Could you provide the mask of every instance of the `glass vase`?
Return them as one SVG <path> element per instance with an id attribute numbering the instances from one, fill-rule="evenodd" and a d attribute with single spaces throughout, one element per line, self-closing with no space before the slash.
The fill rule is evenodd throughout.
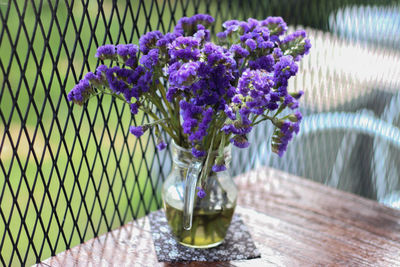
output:
<path id="1" fill-rule="evenodd" d="M 225 237 L 235 209 L 237 196 L 237 188 L 229 172 L 229 167 L 231 159 L 231 146 L 226 147 L 224 151 L 224 157 L 227 168 L 227 171 L 213 172 L 211 167 L 218 152 L 212 152 L 207 163 L 205 159 L 198 159 L 193 156 L 190 150 L 179 147 L 173 142 L 171 146 L 172 151 L 173 163 L 172 170 L 163 185 L 162 192 L 162 196 L 167 219 L 175 239 L 181 244 L 189 247 L 198 248 L 209 248 L 217 246 L 222 243 Z M 196 194 L 201 187 L 205 192 L 205 196 L 201 198 Z"/>

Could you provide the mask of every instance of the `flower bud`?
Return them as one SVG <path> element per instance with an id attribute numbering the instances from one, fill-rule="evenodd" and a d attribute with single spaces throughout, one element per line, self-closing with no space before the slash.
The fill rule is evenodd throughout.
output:
<path id="1" fill-rule="evenodd" d="M 160 151 L 166 148 L 167 146 L 167 145 L 163 140 L 162 138 L 158 138 L 157 143 L 157 147 L 159 151 L 160 149 Z"/>
<path id="2" fill-rule="evenodd" d="M 144 133 L 149 127 L 145 125 L 141 126 L 134 127 L 136 126 L 130 126 L 130 133 L 131 133 L 137 137 L 138 138 L 144 134 Z"/>
<path id="3" fill-rule="evenodd" d="M 271 143 L 271 148 L 272 152 L 277 153 L 278 153 L 279 149 L 279 145 L 274 143 L 272 145 Z"/>
<path id="4" fill-rule="evenodd" d="M 276 127 L 280 128 L 284 125 L 285 121 L 283 120 L 274 120 L 273 123 Z"/>
<path id="5" fill-rule="evenodd" d="M 273 135 L 272 140 L 274 143 L 279 143 L 280 142 L 280 138 L 278 136 L 274 136 Z"/>
<path id="6" fill-rule="evenodd" d="M 206 192 L 200 187 L 197 187 L 198 193 L 197 191 L 197 196 L 201 199 L 202 199 L 206 196 Z"/>
<path id="7" fill-rule="evenodd" d="M 292 97 L 298 100 L 299 98 L 300 100 L 300 98 L 304 93 L 305 92 L 301 90 L 298 92 L 293 92 L 289 93 Z"/>
<path id="8" fill-rule="evenodd" d="M 294 114 L 290 114 L 288 117 L 289 120 L 293 122 L 297 122 L 298 120 L 298 119 Z"/>
<path id="9" fill-rule="evenodd" d="M 241 148 L 245 148 L 249 146 L 249 141 L 248 143 L 247 139 L 245 135 L 237 135 L 231 139 L 230 142 L 234 144 L 237 147 Z"/>
<path id="10" fill-rule="evenodd" d="M 215 161 L 216 165 L 223 165 L 225 164 L 225 160 L 223 155 L 220 155 L 216 157 Z"/>

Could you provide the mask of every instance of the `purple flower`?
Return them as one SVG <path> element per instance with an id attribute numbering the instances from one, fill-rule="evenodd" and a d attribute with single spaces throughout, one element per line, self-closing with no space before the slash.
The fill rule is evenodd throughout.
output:
<path id="1" fill-rule="evenodd" d="M 297 122 L 293 124 L 292 123 L 292 127 L 293 133 L 294 131 L 297 135 L 299 133 L 300 127 L 300 123 L 301 119 L 299 119 L 298 122 Z"/>
<path id="2" fill-rule="evenodd" d="M 176 38 L 172 43 L 169 49 L 169 54 L 172 60 L 173 59 L 179 59 L 187 61 L 192 60 L 196 60 L 199 58 L 200 54 L 199 45 L 200 47 L 200 42 L 197 38 L 191 37 L 181 37 L 183 36 Z"/>
<path id="3" fill-rule="evenodd" d="M 270 72 L 273 70 L 275 61 L 273 56 L 271 55 L 266 55 L 255 59 L 256 60 L 250 60 L 249 63 L 249 67 L 252 69 L 263 69 L 269 72 Z"/>
<path id="4" fill-rule="evenodd" d="M 167 94 L 166 92 L 166 97 L 169 102 L 173 102 L 176 95 L 178 91 L 178 89 L 179 88 L 170 86 L 168 89 Z"/>
<path id="5" fill-rule="evenodd" d="M 301 97 L 304 93 L 304 91 L 303 90 L 299 90 L 301 91 L 291 93 L 292 97 L 293 97 L 297 100 L 301 98 Z"/>
<path id="6" fill-rule="evenodd" d="M 197 26 L 197 32 L 192 36 L 194 37 L 199 40 L 199 41 L 203 43 L 205 42 L 209 42 L 210 40 L 210 31 L 206 29 L 203 25 L 199 24 Z"/>
<path id="7" fill-rule="evenodd" d="M 230 54 L 225 53 L 224 48 L 222 47 L 209 42 L 205 44 L 203 49 L 202 50 L 202 51 L 207 58 L 207 66 L 212 68 L 214 64 L 223 65 L 218 67 L 226 66 L 225 65 L 231 68 L 237 64 L 234 61 L 230 56 Z M 220 69 L 215 69 L 215 71 L 216 71 Z"/>
<path id="8" fill-rule="evenodd" d="M 198 193 L 197 191 L 197 196 L 201 199 L 202 199 L 206 196 L 206 192 L 200 187 L 197 187 Z"/>
<path id="9" fill-rule="evenodd" d="M 236 121 L 232 124 L 228 124 L 223 126 L 221 129 L 223 131 L 227 134 L 231 133 L 239 135 L 242 135 L 250 133 L 252 129 L 252 127 L 248 125 L 243 125 L 245 124 L 238 122 L 240 121 Z"/>
<path id="10" fill-rule="evenodd" d="M 198 141 L 202 140 L 205 135 L 206 137 L 208 126 L 209 128 L 209 123 L 211 122 L 213 113 L 214 112 L 212 108 L 211 107 L 206 110 L 202 112 L 202 117 L 203 117 L 202 121 L 198 124 L 198 127 L 196 131 L 189 135 L 189 140 L 193 142 L 194 141 Z M 185 122 L 189 120 L 185 120 Z"/>
<path id="11" fill-rule="evenodd" d="M 251 18 L 248 18 L 247 22 L 248 20 L 247 26 L 248 24 L 249 29 L 253 29 L 257 27 L 259 25 L 259 21 L 255 19 Z"/>
<path id="12" fill-rule="evenodd" d="M 198 123 L 198 120 L 188 116 L 185 119 L 184 117 L 184 122 L 182 124 L 183 131 L 185 134 L 189 134 L 193 137 L 191 137 L 192 140 L 195 139 L 191 134 L 192 134 L 192 129 L 196 127 Z"/>
<path id="13" fill-rule="evenodd" d="M 236 120 L 236 115 L 235 113 L 230 106 L 226 105 L 225 106 L 225 107 L 224 111 L 228 118 L 230 118 L 232 120 Z"/>
<path id="14" fill-rule="evenodd" d="M 294 102 L 295 101 L 296 101 L 291 95 L 287 94 L 285 94 L 284 99 L 283 105 L 288 106 L 292 105 Z"/>
<path id="15" fill-rule="evenodd" d="M 89 81 L 93 80 L 97 80 L 97 76 L 92 72 L 88 72 L 85 76 L 84 79 L 85 79 Z"/>
<path id="16" fill-rule="evenodd" d="M 249 114 L 252 113 L 259 115 L 263 114 L 265 110 L 270 109 L 276 105 L 276 101 L 280 100 L 280 98 L 276 99 L 273 97 L 274 93 L 271 89 L 274 84 L 271 75 L 267 72 L 260 70 L 254 70 L 247 69 L 243 73 L 239 80 L 237 91 L 241 96 L 235 96 L 242 99 L 248 108 L 240 108 L 239 111 L 241 115 L 242 122 L 246 125 L 250 125 L 250 122 L 248 118 Z M 234 100 L 233 100 L 234 103 L 243 104 Z"/>
<path id="17" fill-rule="evenodd" d="M 136 103 L 131 103 L 130 106 L 130 110 L 132 114 L 136 115 L 138 112 L 138 104 Z"/>
<path id="18" fill-rule="evenodd" d="M 145 71 L 143 75 L 140 76 L 137 82 L 137 89 L 142 92 L 140 93 L 146 92 L 148 91 L 152 82 L 152 77 L 153 77 L 151 72 L 149 71 Z"/>
<path id="19" fill-rule="evenodd" d="M 224 41 L 228 38 L 226 37 L 233 37 L 234 34 L 240 34 L 238 33 L 242 30 L 243 32 L 243 28 L 239 26 L 244 22 L 242 22 L 235 20 L 229 20 L 231 21 L 226 21 L 223 25 L 223 26 L 225 29 L 225 31 L 216 34 L 220 41 Z"/>
<path id="20" fill-rule="evenodd" d="M 247 139 L 245 135 L 237 135 L 230 139 L 230 142 L 234 144 L 236 147 L 241 148 L 247 148 L 249 145 L 249 141 L 248 143 Z"/>
<path id="21" fill-rule="evenodd" d="M 220 32 L 216 34 L 217 38 L 222 39 L 222 40 L 227 38 L 227 33 L 225 32 Z"/>
<path id="22" fill-rule="evenodd" d="M 239 25 L 240 22 L 237 20 L 227 20 L 229 21 L 225 21 L 222 25 L 223 27 L 227 29 L 228 28 L 232 26 L 236 26 Z"/>
<path id="23" fill-rule="evenodd" d="M 279 144 L 276 152 L 274 151 L 276 153 L 277 153 L 279 157 L 282 157 L 287 148 L 287 143 L 283 143 Z"/>
<path id="24" fill-rule="evenodd" d="M 97 67 L 96 72 L 96 76 L 98 73 L 105 72 L 108 68 L 108 66 L 104 65 L 99 65 L 101 66 Z"/>
<path id="25" fill-rule="evenodd" d="M 256 49 L 257 48 L 257 44 L 256 41 L 255 41 L 252 39 L 247 39 L 245 42 L 245 43 L 250 49 L 250 51 L 252 51 Z"/>
<path id="26" fill-rule="evenodd" d="M 121 44 L 117 45 L 117 54 L 121 57 L 124 62 L 125 65 L 129 67 L 136 67 L 137 65 L 137 58 L 138 46 L 133 44 Z"/>
<path id="27" fill-rule="evenodd" d="M 298 71 L 298 67 L 294 60 L 293 61 L 293 57 L 289 55 L 290 56 L 282 56 L 279 61 L 275 64 L 274 69 L 274 80 L 275 84 L 279 84 L 283 86 L 287 86 L 288 82 L 288 79 L 292 76 L 296 75 L 297 71 Z"/>
<path id="28" fill-rule="evenodd" d="M 132 126 L 130 126 L 130 133 L 134 135 L 138 138 L 144 134 L 145 128 L 144 130 L 142 126 L 136 126 L 138 127 Z"/>
<path id="29" fill-rule="evenodd" d="M 199 63 L 197 62 L 189 62 L 184 64 L 176 71 L 172 70 L 171 72 L 169 69 L 170 78 L 169 76 L 169 81 L 172 86 L 176 86 L 178 87 L 182 85 L 187 85 L 192 84 L 197 75 L 197 71 L 199 67 Z"/>
<path id="30" fill-rule="evenodd" d="M 101 85 L 101 86 L 106 85 L 107 85 L 106 73 L 108 69 L 108 67 L 104 65 L 100 65 L 96 70 L 95 74 L 94 75 L 90 72 L 85 75 L 85 79 L 89 81 L 92 85 L 96 86 Z"/>
<path id="31" fill-rule="evenodd" d="M 306 38 L 306 32 L 303 30 L 298 30 L 293 33 L 285 37 L 281 44 L 281 47 L 284 52 L 294 57 L 295 61 L 299 61 L 302 57 L 304 55 L 309 53 L 311 47 L 311 43 L 309 39 Z"/>
<path id="32" fill-rule="evenodd" d="M 132 57 L 136 57 L 138 50 L 138 46 L 134 44 L 120 44 L 118 45 L 117 46 L 117 54 L 122 57 L 128 57 L 128 56 Z"/>
<path id="33" fill-rule="evenodd" d="M 174 29 L 174 33 L 179 33 L 177 34 L 185 35 L 185 29 L 187 33 L 188 32 L 192 30 L 191 19 L 188 17 L 181 17 L 183 18 L 179 19 Z M 190 33 L 186 34 L 189 35 L 190 35 Z"/>
<path id="34" fill-rule="evenodd" d="M 89 98 L 94 92 L 94 91 L 90 84 L 88 80 L 84 79 L 82 79 L 68 94 L 67 99 L 79 105 L 83 105 Z"/>
<path id="35" fill-rule="evenodd" d="M 219 165 L 215 164 L 217 165 L 213 165 L 212 170 L 212 171 L 217 172 L 219 172 L 227 170 L 226 166 L 223 164 Z"/>
<path id="36" fill-rule="evenodd" d="M 234 55 L 237 58 L 243 58 L 249 56 L 249 51 L 244 48 L 239 44 L 235 44 L 231 46 L 230 50 Z"/>
<path id="37" fill-rule="evenodd" d="M 294 134 L 299 132 L 302 115 L 298 110 L 299 100 L 303 92 L 288 92 L 288 80 L 298 72 L 298 61 L 309 52 L 311 45 L 304 31 L 297 31 L 284 37 L 287 26 L 281 17 L 269 17 L 262 21 L 250 18 L 246 21 L 230 20 L 223 24 L 224 31 L 217 34 L 221 46 L 210 42 L 210 31 L 208 27 L 215 21 L 210 15 L 198 14 L 191 17 L 184 17 L 179 20 L 173 32 L 164 35 L 159 31 L 148 32 L 140 37 L 139 46 L 132 44 L 105 45 L 98 48 L 96 56 L 101 59 L 117 60 L 124 65 L 110 66 L 100 65 L 95 72 L 89 72 L 71 91 L 68 95 L 69 100 L 81 105 L 99 90 L 123 96 L 128 104 L 133 115 L 137 114 L 140 107 L 144 109 L 163 106 L 173 113 L 180 108 L 180 113 L 170 125 L 179 138 L 183 138 L 194 156 L 200 158 L 207 155 L 209 141 L 210 127 L 218 127 L 218 138 L 224 133 L 236 147 L 244 148 L 250 146 L 246 136 L 252 131 L 252 127 L 270 116 L 275 127 L 272 147 L 274 152 L 282 156 Z M 218 156 L 211 169 L 215 172 L 227 170 L 222 156 Z M 130 126 L 129 131 L 139 138 L 150 126 L 145 124 L 144 126 Z M 156 146 L 160 151 L 168 145 L 162 140 L 159 127 L 165 125 L 155 125 L 157 141 Z M 160 82 L 168 84 L 165 91 L 160 91 Z M 204 197 L 205 193 L 201 187 L 197 195 Z M 163 119 L 167 114 L 163 111 L 157 114 Z M 276 115 L 278 109 L 283 112 Z M 165 96 L 168 103 L 163 103 Z M 141 57 L 137 57 L 140 49 Z"/>
<path id="38" fill-rule="evenodd" d="M 282 157 L 287 148 L 287 146 L 290 141 L 293 137 L 293 133 L 298 133 L 300 128 L 299 128 L 302 116 L 300 112 L 298 111 L 294 114 L 289 116 L 289 120 L 291 120 L 294 122 L 286 121 L 279 121 L 275 124 L 278 128 L 276 132 L 275 130 L 272 146 L 272 151 Z"/>
<path id="39" fill-rule="evenodd" d="M 197 14 L 191 17 L 184 17 L 180 19 L 174 29 L 174 32 L 187 36 L 193 35 L 197 30 L 198 28 L 197 26 L 200 24 L 207 28 L 214 22 L 214 18 L 211 16 L 207 14 Z"/>
<path id="40" fill-rule="evenodd" d="M 279 58 L 283 56 L 283 53 L 281 49 L 279 48 L 275 48 L 273 51 L 273 56 L 276 61 L 278 61 Z"/>
<path id="41" fill-rule="evenodd" d="M 116 66 L 111 68 L 106 71 L 106 76 L 108 84 L 111 90 L 118 94 L 123 94 L 126 96 L 127 100 L 131 100 L 129 99 L 128 99 L 127 95 L 129 91 L 129 86 L 125 83 L 124 79 L 125 79 L 134 73 L 133 72 L 132 70 L 124 69 L 119 68 L 121 67 Z"/>
<path id="42" fill-rule="evenodd" d="M 180 104 L 181 109 L 181 113 L 183 120 L 182 126 L 184 134 L 189 134 L 191 135 L 195 130 L 198 124 L 198 118 L 197 120 L 198 115 L 202 113 L 202 108 L 195 105 L 191 103 L 189 103 L 181 99 Z M 193 135 L 191 138 L 194 139 Z"/>
<path id="43" fill-rule="evenodd" d="M 206 152 L 201 150 L 199 150 L 194 147 L 192 149 L 192 153 L 195 157 L 200 158 L 205 156 L 206 154 Z"/>
<path id="44" fill-rule="evenodd" d="M 281 132 L 285 134 L 289 132 L 290 130 L 291 123 L 287 121 L 285 121 L 280 125 L 279 129 L 280 127 Z"/>
<path id="45" fill-rule="evenodd" d="M 166 34 L 156 42 L 156 46 L 160 48 L 167 48 L 167 45 L 172 43 L 174 40 L 180 36 L 182 36 L 181 34 L 174 32 L 172 33 L 168 33 Z"/>
<path id="46" fill-rule="evenodd" d="M 275 102 L 272 102 L 268 103 L 266 107 L 270 110 L 272 111 L 278 109 L 279 105 Z"/>
<path id="47" fill-rule="evenodd" d="M 95 56 L 103 60 L 106 59 L 111 59 L 114 57 L 116 48 L 115 47 L 115 46 L 111 44 L 106 44 L 108 45 L 105 45 L 98 47 L 97 52 Z"/>
<path id="48" fill-rule="evenodd" d="M 269 41 L 262 41 L 258 43 L 258 47 L 262 49 L 271 49 L 275 47 L 273 46 L 275 46 L 273 42 Z"/>
<path id="49" fill-rule="evenodd" d="M 240 21 L 242 22 L 239 22 L 239 26 L 244 33 L 247 33 L 251 31 L 253 29 L 250 27 L 255 25 L 250 25 L 250 24 L 244 21 Z"/>
<path id="50" fill-rule="evenodd" d="M 157 65 L 159 58 L 159 50 L 157 49 L 151 49 L 148 53 L 148 54 L 142 56 L 140 60 L 140 63 L 145 67 L 150 70 L 154 70 L 152 69 Z"/>
<path id="51" fill-rule="evenodd" d="M 96 87 L 96 86 L 103 85 L 104 80 L 101 72 L 96 72 L 96 74 L 93 73 L 93 72 L 89 72 L 85 75 L 84 80 L 85 80 L 89 82 L 92 85 Z"/>
<path id="52" fill-rule="evenodd" d="M 145 54 L 147 54 L 151 49 L 156 48 L 156 45 L 157 41 L 163 37 L 163 34 L 159 31 L 153 31 L 145 34 L 139 39 L 139 43 L 140 51 L 141 51 Z"/>
<path id="53" fill-rule="evenodd" d="M 302 39 L 306 38 L 306 32 L 303 30 L 298 30 L 286 36 L 282 42 L 284 44 L 288 44 L 286 43 L 292 42 L 296 40 Z"/>
<path id="54" fill-rule="evenodd" d="M 162 150 L 166 148 L 167 146 L 167 144 L 162 140 L 160 140 L 157 145 L 157 149 L 161 151 Z"/>
<path id="55" fill-rule="evenodd" d="M 151 71 L 147 71 L 143 66 L 138 66 L 128 74 L 130 75 L 126 77 L 120 77 L 124 79 L 125 80 L 121 81 L 121 85 L 125 85 L 128 87 L 124 89 L 123 93 L 125 97 L 128 102 L 131 102 L 131 98 L 134 97 L 138 100 L 142 94 L 148 91 L 149 91 L 152 81 L 152 73 Z M 127 86 L 128 83 L 131 87 Z"/>
<path id="56" fill-rule="evenodd" d="M 269 17 L 263 21 L 261 21 L 261 26 L 265 26 L 269 29 L 271 37 L 272 36 L 278 36 L 284 34 L 287 30 L 287 26 L 282 17 Z M 280 39 L 274 38 L 270 38 L 274 41 L 278 41 Z"/>

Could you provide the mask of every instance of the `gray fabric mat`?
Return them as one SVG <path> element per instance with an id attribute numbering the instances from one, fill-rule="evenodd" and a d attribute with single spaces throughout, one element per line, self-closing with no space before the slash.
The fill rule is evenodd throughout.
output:
<path id="1" fill-rule="evenodd" d="M 159 262 L 175 262 L 198 261 L 222 261 L 241 260 L 257 258 L 261 257 L 260 253 L 256 247 L 246 226 L 238 214 L 234 214 L 233 218 L 225 239 L 223 243 L 216 247 L 208 249 L 197 249 L 186 247 L 180 244 L 173 238 L 165 216 L 164 210 L 159 210 L 148 214 L 150 223 L 154 245 L 157 256 Z"/>

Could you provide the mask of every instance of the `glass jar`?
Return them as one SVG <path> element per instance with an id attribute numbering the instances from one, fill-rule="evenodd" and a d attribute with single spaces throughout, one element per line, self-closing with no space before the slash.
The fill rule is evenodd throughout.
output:
<path id="1" fill-rule="evenodd" d="M 173 142 L 171 146 L 172 151 L 173 163 L 172 170 L 163 185 L 162 192 L 162 196 L 167 219 L 173 234 L 177 241 L 183 245 L 196 248 L 207 248 L 214 247 L 222 243 L 225 237 L 235 209 L 237 196 L 237 188 L 229 172 L 229 167 L 231 159 L 231 146 L 226 147 L 224 151 L 224 157 L 227 168 L 227 171 L 214 172 L 204 159 L 198 159 L 193 156 L 190 150 L 178 146 Z M 198 197 L 196 193 L 201 187 L 206 193 L 203 198 Z M 218 152 L 213 152 L 210 157 L 209 163 L 213 163 Z"/>

